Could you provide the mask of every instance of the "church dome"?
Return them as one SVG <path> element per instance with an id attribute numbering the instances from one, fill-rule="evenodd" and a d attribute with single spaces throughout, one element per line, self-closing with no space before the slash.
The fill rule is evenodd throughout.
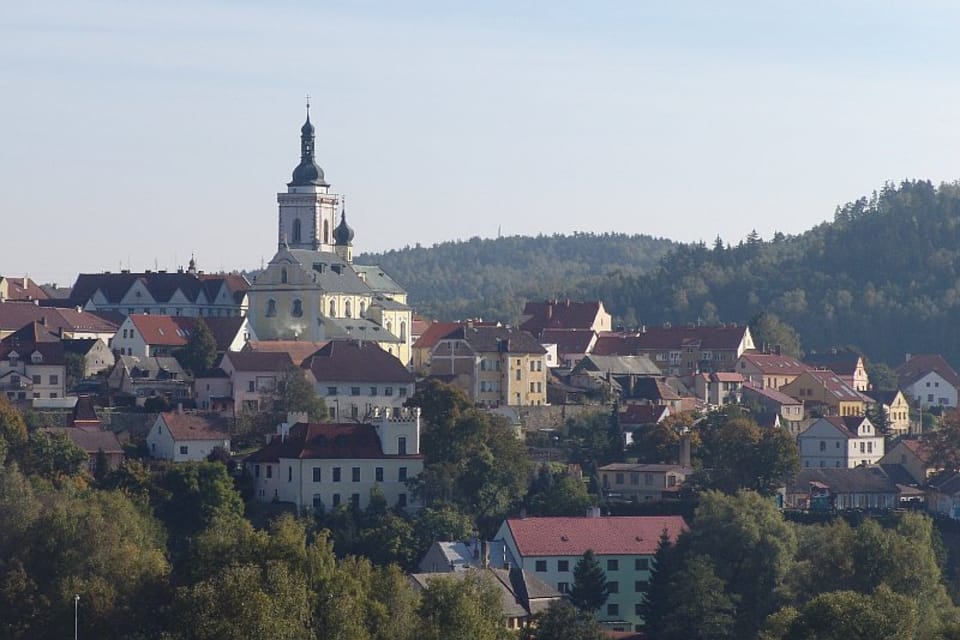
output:
<path id="1" fill-rule="evenodd" d="M 324 172 L 311 157 L 303 160 L 294 170 L 292 176 L 292 180 L 287 186 L 305 186 L 309 185 L 322 186 L 330 186 L 325 180 Z"/>
<path id="2" fill-rule="evenodd" d="M 335 229 L 333 235 L 336 245 L 341 246 L 350 246 L 354 237 L 354 231 L 347 223 L 345 217 L 345 208 L 341 215 L 341 221 Z"/>

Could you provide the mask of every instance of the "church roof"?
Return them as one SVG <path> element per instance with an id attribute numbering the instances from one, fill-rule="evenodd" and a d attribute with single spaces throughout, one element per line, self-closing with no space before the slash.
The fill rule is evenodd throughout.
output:
<path id="1" fill-rule="evenodd" d="M 335 253 L 316 251 L 304 249 L 286 249 L 277 254 L 272 262 L 276 262 L 285 251 L 305 270 L 311 273 L 314 281 L 322 290 L 341 293 L 370 294 L 370 288 L 354 270 L 352 266 Z"/>
<path id="2" fill-rule="evenodd" d="M 333 236 L 337 246 L 350 246 L 355 235 L 353 229 L 347 224 L 345 216 L 345 207 L 341 212 L 341 220 L 337 227 L 333 230 Z"/>
<path id="3" fill-rule="evenodd" d="M 301 160 L 298 166 L 294 169 L 291 182 L 287 186 L 330 186 L 325 180 L 324 171 L 315 163 L 314 154 L 315 129 L 310 121 L 309 112 L 305 122 L 301 129 Z"/>
<path id="4" fill-rule="evenodd" d="M 318 383 L 325 381 L 377 382 L 402 384 L 414 382 L 414 377 L 399 360 L 372 342 L 334 340 L 325 345 L 304 361 L 303 366 L 309 369 Z"/>
<path id="5" fill-rule="evenodd" d="M 361 265 L 353 264 L 353 269 L 363 278 L 370 289 L 377 293 L 395 294 L 400 293 L 407 293 L 392 277 L 385 273 L 381 267 L 374 265 Z"/>

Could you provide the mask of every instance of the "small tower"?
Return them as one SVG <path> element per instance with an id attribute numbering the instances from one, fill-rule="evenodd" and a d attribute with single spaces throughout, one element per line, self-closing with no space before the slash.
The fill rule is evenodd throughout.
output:
<path id="1" fill-rule="evenodd" d="M 347 224 L 345 216 L 345 198 L 341 197 L 341 218 L 340 222 L 333 233 L 335 242 L 335 251 L 340 257 L 349 263 L 352 263 L 352 241 L 354 237 L 354 230 Z"/>
<path id="2" fill-rule="evenodd" d="M 329 193 L 329 184 L 325 179 L 324 171 L 315 161 L 315 128 L 310 119 L 310 104 L 308 98 L 306 119 L 301 128 L 300 142 L 301 152 L 300 162 L 293 171 L 291 181 L 287 183 L 287 193 L 277 193 L 279 211 L 278 248 L 332 251 L 334 247 L 332 233 L 335 222 L 337 195 Z"/>

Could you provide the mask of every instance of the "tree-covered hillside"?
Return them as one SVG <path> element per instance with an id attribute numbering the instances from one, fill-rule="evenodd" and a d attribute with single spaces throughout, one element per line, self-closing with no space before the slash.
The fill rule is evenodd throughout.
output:
<path id="1" fill-rule="evenodd" d="M 649 236 L 608 233 L 599 235 L 578 233 L 570 236 L 560 235 L 529 237 L 518 236 L 446 242 L 429 247 L 416 246 L 377 254 L 361 254 L 355 260 L 360 264 L 379 264 L 409 291 L 411 303 L 418 312 L 439 319 L 453 319 L 476 317 L 513 321 L 519 318 L 525 300 L 571 295 L 582 290 L 577 284 L 586 281 L 595 282 L 612 271 L 633 275 L 644 273 L 656 267 L 660 259 L 676 246 L 674 242 Z"/>
<path id="2" fill-rule="evenodd" d="M 612 234 L 473 240 L 364 256 L 359 260 L 379 263 L 407 287 L 414 308 L 444 320 L 474 316 L 516 321 L 525 300 L 549 298 L 602 299 L 618 320 L 626 325 L 728 321 L 745 322 L 762 311 L 772 312 L 798 329 L 805 350 L 852 344 L 874 359 L 896 364 L 906 352 L 940 351 L 951 361 L 960 362 L 960 332 L 953 330 L 960 322 L 960 182 L 935 186 L 925 180 L 886 185 L 879 191 L 838 208 L 833 219 L 797 236 L 778 235 L 766 241 L 755 234 L 733 247 L 718 239 L 712 244 L 675 245 L 648 237 Z"/>

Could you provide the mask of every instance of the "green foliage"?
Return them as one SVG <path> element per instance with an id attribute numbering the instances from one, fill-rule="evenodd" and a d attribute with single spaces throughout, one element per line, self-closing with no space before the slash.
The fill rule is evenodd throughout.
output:
<path id="1" fill-rule="evenodd" d="M 802 354 L 799 336 L 794 328 L 780 319 L 776 314 L 765 312 L 757 314 L 750 322 L 749 326 L 754 343 L 758 349 L 769 349 L 780 348 L 783 354 L 796 358 L 800 358 Z"/>
<path id="2" fill-rule="evenodd" d="M 571 604 L 582 611 L 591 613 L 600 609 L 606 602 L 609 596 L 606 575 L 604 571 L 592 550 L 588 549 L 578 561 L 574 569 L 574 582 L 569 592 L 569 596 Z"/>
<path id="3" fill-rule="evenodd" d="M 693 555 L 687 557 L 679 569 L 672 576 L 668 586 L 669 592 L 674 599 L 674 604 L 663 617 L 661 625 L 662 632 L 657 637 L 666 640 L 684 640 L 688 638 L 699 638 L 705 640 L 719 640 L 732 637 L 736 619 L 736 606 L 739 596 L 725 591 L 726 584 L 715 572 L 713 562 L 707 555 Z"/>
<path id="4" fill-rule="evenodd" d="M 0 393 L 0 463 L 4 460 L 7 455 L 17 455 L 27 442 L 28 436 L 27 427 L 22 414 Z"/>
<path id="5" fill-rule="evenodd" d="M 934 422 L 934 428 L 927 429 L 927 425 L 924 426 L 923 440 L 931 452 L 929 463 L 933 468 L 940 468 L 953 471 L 960 470 L 960 416 L 955 412 L 950 412 L 938 424 Z M 926 412 L 924 416 L 930 415 L 933 421 L 933 416 Z"/>
<path id="6" fill-rule="evenodd" d="M 566 516 L 571 517 L 582 516 L 595 501 L 590 495 L 584 482 L 569 475 L 565 468 L 554 470 L 545 465 L 539 468 L 535 479 L 531 484 L 526 501 L 528 513 L 535 516 Z"/>
<path id="7" fill-rule="evenodd" d="M 199 318 L 195 330 L 191 333 L 186 345 L 174 354 L 181 366 L 193 376 L 198 376 L 211 368 L 216 360 L 217 348 L 215 338 L 204 320 Z"/>
<path id="8" fill-rule="evenodd" d="M 418 636 L 424 640 L 506 640 L 511 634 L 507 631 L 503 617 L 500 591 L 483 572 L 469 572 L 459 578 L 441 576 L 431 579 L 421 594 L 420 615 L 424 623 Z"/>
<path id="9" fill-rule="evenodd" d="M 884 585 L 871 594 L 865 594 L 853 591 L 833 591 L 817 596 L 798 611 L 792 610 L 774 619 L 761 637 L 765 640 L 848 640 L 852 638 L 895 640 L 912 640 L 920 636 L 920 620 L 915 602 L 905 596 L 894 593 Z"/>
<path id="10" fill-rule="evenodd" d="M 38 430 L 30 433 L 27 444 L 22 451 L 20 461 L 25 474 L 38 475 L 48 478 L 57 478 L 63 476 L 75 476 L 81 474 L 86 468 L 88 460 L 87 453 L 75 445 L 64 433 L 58 432 L 50 433 Z"/>
<path id="11" fill-rule="evenodd" d="M 65 385 L 68 390 L 73 388 L 78 383 L 84 379 L 85 369 L 85 363 L 84 356 L 78 353 L 69 351 L 65 353 Z"/>
<path id="12" fill-rule="evenodd" d="M 867 361 L 865 365 L 869 380 L 871 385 L 878 390 L 884 392 L 889 392 L 896 391 L 899 387 L 897 374 L 891 367 L 881 362 Z"/>
<path id="13" fill-rule="evenodd" d="M 535 624 L 525 628 L 521 637 L 525 640 L 603 640 L 607 637 L 594 616 L 578 610 L 564 600 L 552 601 L 547 610 L 536 617 Z"/>

